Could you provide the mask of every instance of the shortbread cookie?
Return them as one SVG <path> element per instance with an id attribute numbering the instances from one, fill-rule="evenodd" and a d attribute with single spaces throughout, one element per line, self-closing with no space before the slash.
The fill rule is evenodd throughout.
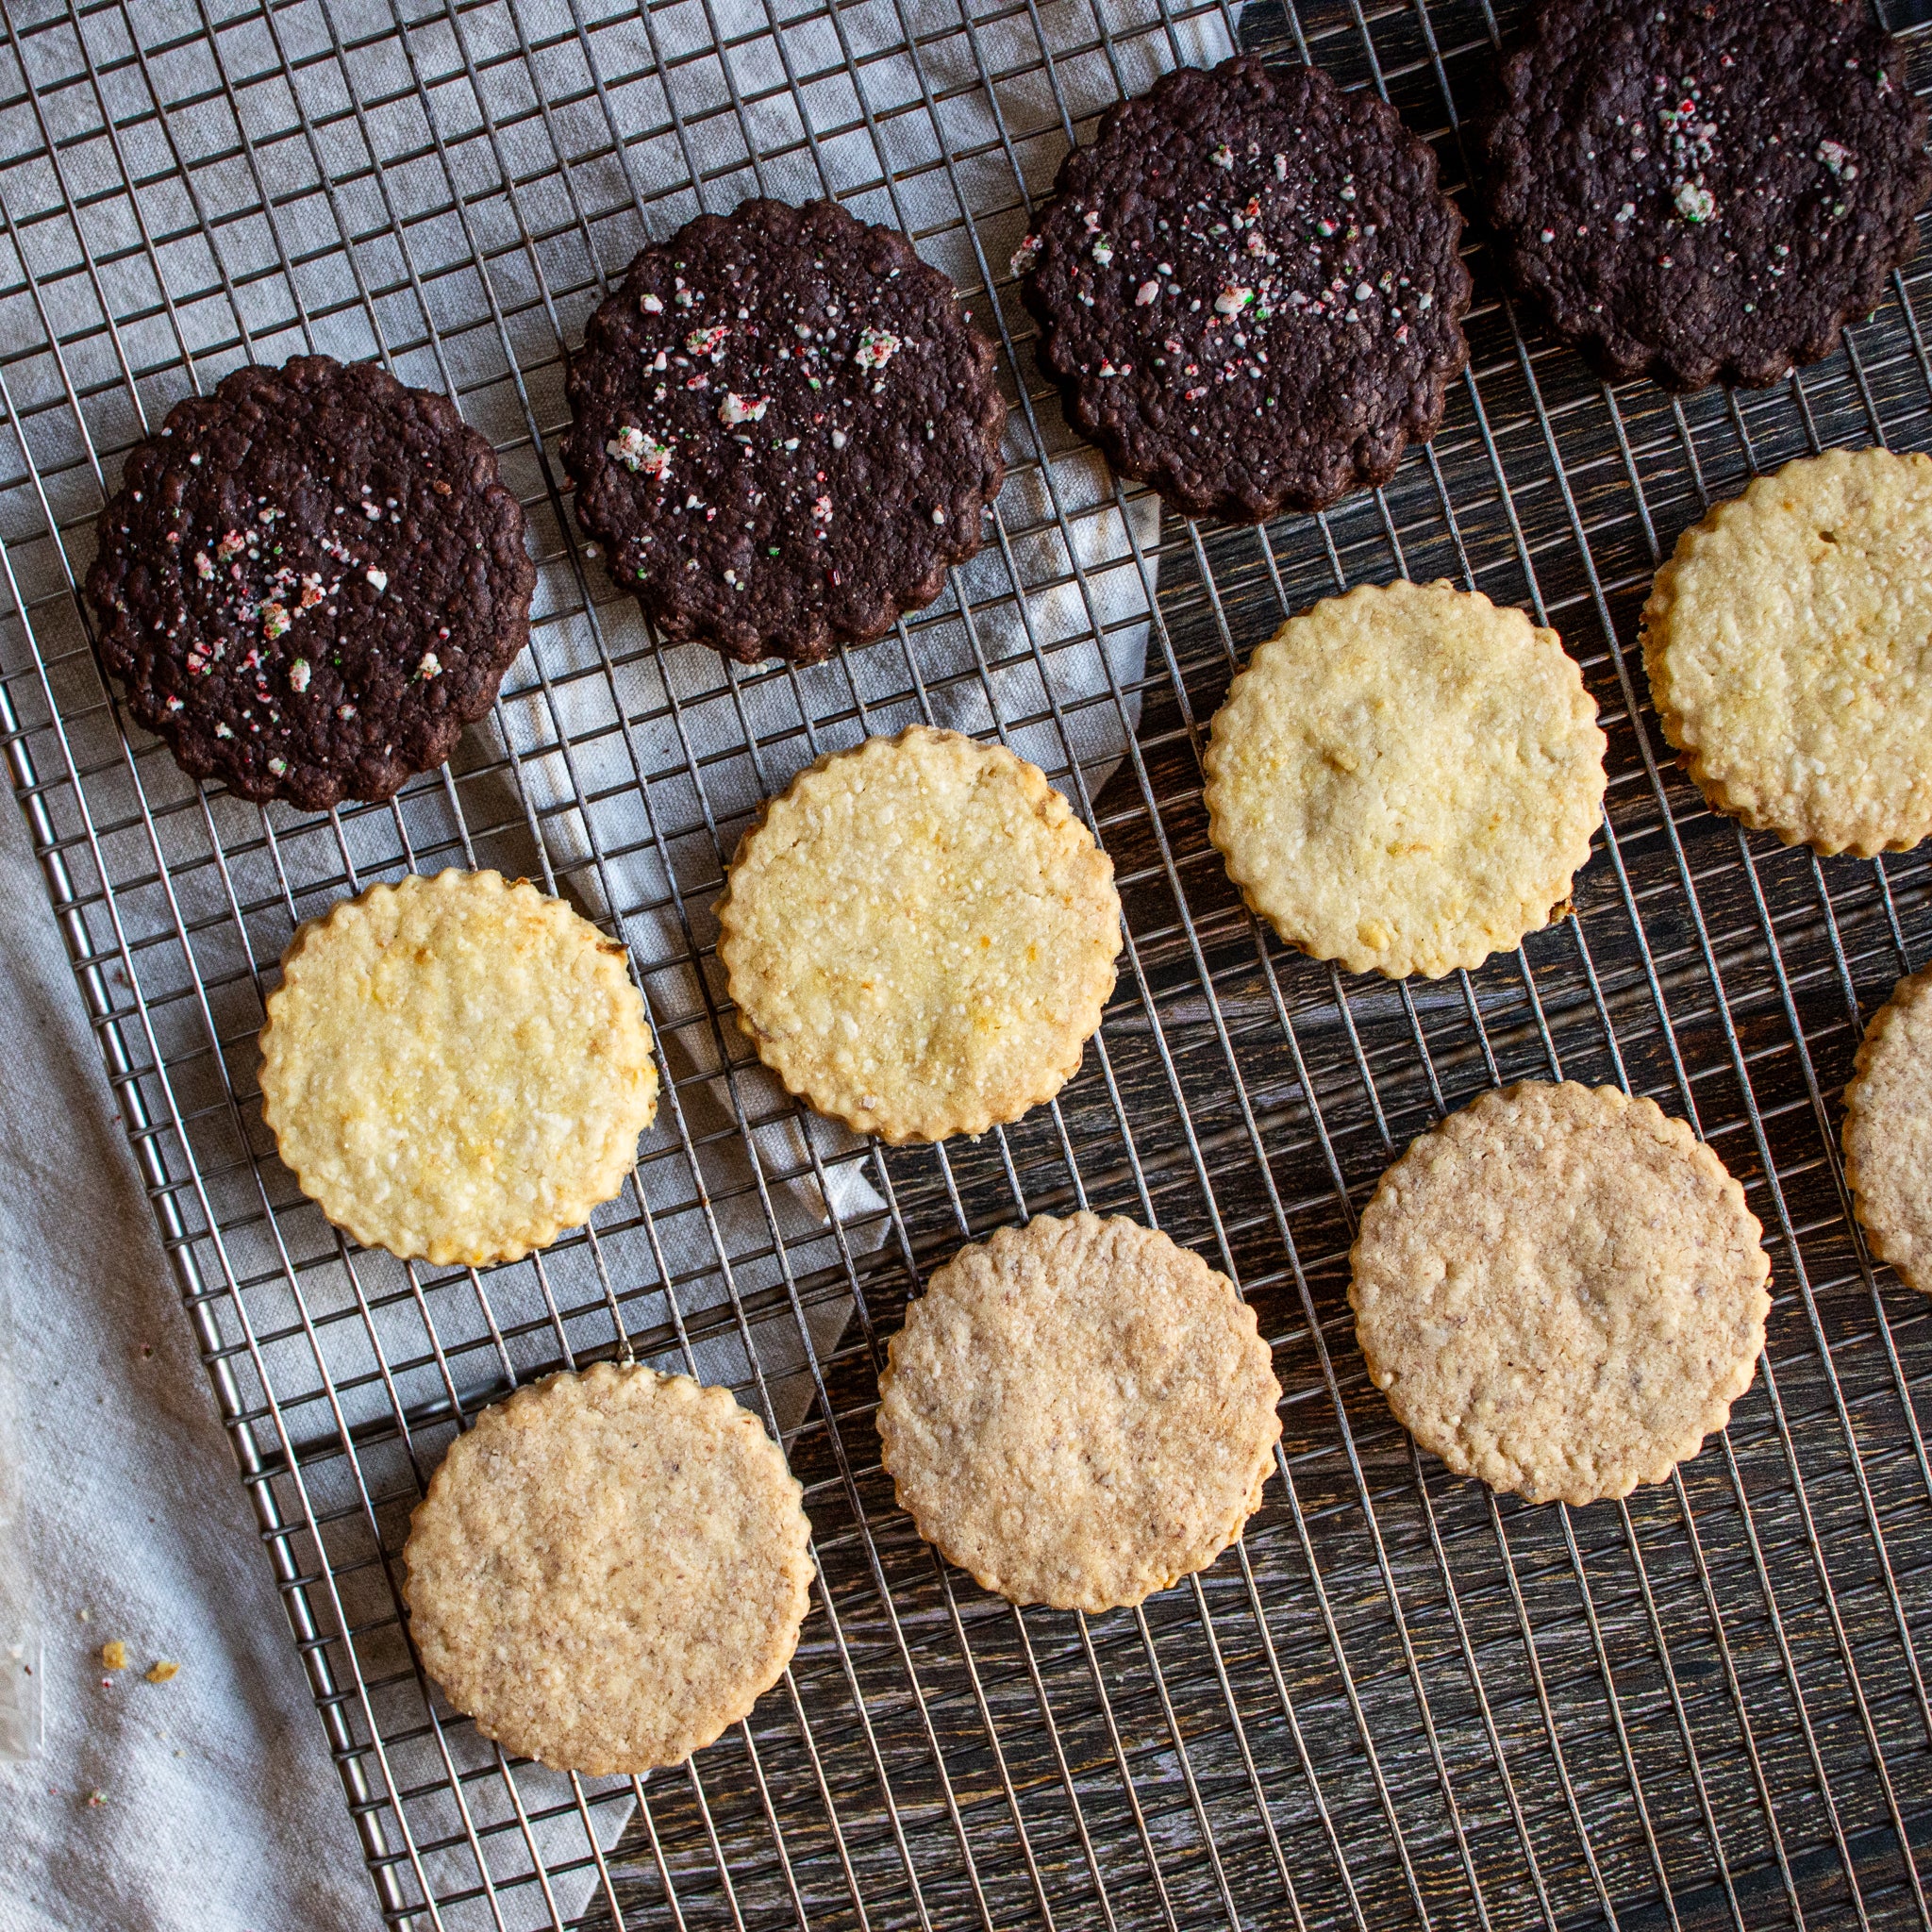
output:
<path id="1" fill-rule="evenodd" d="M 1587 1503 L 1664 1478 L 1726 1422 L 1732 1402 L 1749 1387 L 1764 1340 L 1769 1263 L 1740 1187 L 1685 1124 L 1615 1089 L 1526 1082 L 1479 1098 L 1423 1136 L 1385 1174 L 1358 1226 L 1349 1295 L 1367 1368 L 1401 1423 L 1453 1471 L 1540 1502 Z"/>
<path id="2" fill-rule="evenodd" d="M 987 1588 L 1014 1601 L 1096 1612 L 1134 1603 L 1214 1561 L 1259 1506 L 1280 1432 L 1278 1386 L 1253 1311 L 1198 1256 L 1132 1221 L 1081 1212 L 1065 1221 L 1045 1215 L 966 1247 L 937 1272 L 890 1345 L 877 1414 L 885 1466 L 922 1536 Z"/>
<path id="3" fill-rule="evenodd" d="M 591 1774 L 635 1774 L 680 1762 L 746 1715 L 790 1663 L 810 1599 L 809 1525 L 780 1450 L 726 1391 L 635 1366 L 596 1365 L 580 1374 L 558 1374 L 486 1410 L 453 1444 L 414 1513 L 405 1557 L 410 1633 L 425 1670 L 487 1738 L 548 1765 Z"/>
<path id="4" fill-rule="evenodd" d="M 1866 1031 L 1845 1095 L 1845 1117 L 1842 1140 L 1847 1181 L 1873 1255 L 1889 1263 L 1907 1286 L 1932 1293 L 1932 970 L 1902 979 Z"/>
<path id="5" fill-rule="evenodd" d="M 1712 807 L 1824 854 L 1910 849 L 1932 830 L 1932 458 L 1869 449 L 1797 460 L 1751 486 L 1680 537 L 1672 561 L 1659 570 L 1641 622 L 1644 660 L 1662 729 Z"/>
<path id="6" fill-rule="evenodd" d="M 626 973 L 625 947 L 527 882 L 454 871 L 373 887 L 296 930 L 260 1037 L 263 1111 L 284 1161 L 331 1221 L 363 1242 L 408 1257 L 487 1266 L 543 1246 L 617 1192 L 634 1163 L 637 1137 L 654 1117 L 658 1081 L 642 999 Z"/>
<path id="7" fill-rule="evenodd" d="M 1298 615 L 1255 652 L 1214 720 L 1206 763 L 1209 835 L 1248 904 L 1291 944 L 1354 971 L 1436 977 L 1511 947 L 1567 910 L 1573 874 L 1587 861 L 1605 791 L 1604 739 L 1579 670 L 1552 630 L 1537 628 L 1523 612 L 1444 583 L 1360 588 Z"/>
<path id="8" fill-rule="evenodd" d="M 1009 752 L 954 733 L 918 727 L 828 757 L 796 777 L 741 841 L 718 910 L 720 954 L 741 1026 L 789 1090 L 820 1110 L 893 1143 L 983 1132 L 1052 1097 L 1075 1070 L 1112 991 L 1122 937 L 1111 863 L 1041 772 Z"/>

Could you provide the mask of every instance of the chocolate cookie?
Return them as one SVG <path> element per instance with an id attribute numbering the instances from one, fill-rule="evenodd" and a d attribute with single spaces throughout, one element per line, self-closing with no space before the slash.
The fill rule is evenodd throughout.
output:
<path id="1" fill-rule="evenodd" d="M 1446 384 L 1468 361 L 1462 327 L 1472 284 L 1457 252 L 1462 216 L 1438 188 L 1434 156 L 1373 92 L 1344 93 L 1314 68 L 1271 68 L 1245 55 L 1208 70 L 1179 70 L 1105 116 L 1091 143 L 1066 157 L 1050 201 L 1013 263 L 1026 306 L 1041 326 L 1041 367 L 1061 388 L 1072 425 L 1103 448 L 1118 472 L 1147 480 L 1182 513 L 1259 522 L 1286 508 L 1319 509 L 1354 489 L 1386 482 L 1408 441 L 1426 441 L 1441 420 Z"/>
<path id="2" fill-rule="evenodd" d="M 243 797 L 325 810 L 346 798 L 379 800 L 449 756 L 464 725 L 484 714 L 526 639 L 534 577 L 520 504 L 500 482 L 494 453 L 441 394 L 405 388 L 375 365 L 313 357 L 231 373 L 211 395 L 181 402 L 159 432 L 128 454 L 122 487 L 97 520 L 98 553 L 86 588 L 98 618 L 101 656 L 137 719 L 166 741 L 183 769 L 197 778 L 219 777 Z"/>
<path id="3" fill-rule="evenodd" d="M 994 347 L 960 311 L 951 280 L 921 261 L 903 234 L 860 224 L 834 204 L 746 201 L 728 218 L 703 216 L 634 260 L 620 289 L 593 313 L 568 382 L 575 421 L 562 449 L 582 525 L 608 547 L 609 569 L 668 638 L 702 640 L 738 660 L 818 661 L 838 642 L 868 642 L 941 593 L 946 571 L 979 549 L 981 514 L 1004 479 L 1000 442 L 1006 410 L 993 375 Z"/>
<path id="4" fill-rule="evenodd" d="M 1721 381 L 1758 387 L 1834 350 L 1844 324 L 1877 306 L 1889 273 L 1915 252 L 1915 216 L 1932 188 L 1924 108 L 1910 92 L 1903 50 L 1875 25 L 1866 5 L 1825 0 L 1549 0 L 1500 74 L 1499 103 L 1480 137 L 1488 206 L 1511 286 L 1544 308 L 1554 329 L 1612 380 L 1645 375 L 1677 390 Z"/>

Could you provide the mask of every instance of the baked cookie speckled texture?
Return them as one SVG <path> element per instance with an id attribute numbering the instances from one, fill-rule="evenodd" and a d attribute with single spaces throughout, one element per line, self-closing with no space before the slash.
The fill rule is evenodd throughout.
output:
<path id="1" fill-rule="evenodd" d="M 1091 142 L 1066 157 L 1055 192 L 1014 263 L 1025 305 L 1041 326 L 1041 367 L 1060 386 L 1070 420 L 1124 475 L 1148 480 L 1180 512 L 1257 522 L 1287 508 L 1312 510 L 1392 475 L 1405 445 L 1435 434 L 1448 384 L 1468 360 L 1461 325 L 1472 285 L 1457 251 L 1463 218 L 1439 189 L 1434 155 L 1370 89 L 1344 93 L 1324 73 L 1238 56 L 1210 70 L 1181 69 L 1105 116 Z"/>
<path id="2" fill-rule="evenodd" d="M 1869 449 L 1799 459 L 1762 478 L 1681 535 L 1671 561 L 1658 571 L 1641 623 L 1643 658 L 1660 727 L 1712 807 L 1826 854 L 1909 849 L 1932 831 L 1932 458 Z"/>
<path id="3" fill-rule="evenodd" d="M 1438 976 L 1508 948 L 1567 908 L 1573 876 L 1588 859 L 1605 790 L 1605 740 L 1579 668 L 1552 631 L 1474 591 L 1400 582 L 1362 587 L 1302 612 L 1256 650 L 1215 717 L 1206 764 L 1209 836 L 1247 902 L 1290 943 L 1357 972 Z"/>
<path id="4" fill-rule="evenodd" d="M 654 1117 L 658 1084 L 643 1001 L 627 972 L 625 950 L 563 903 L 494 873 L 448 872 L 375 886 L 296 930 L 260 1036 L 262 1108 L 283 1160 L 331 1221 L 362 1241 L 405 1257 L 478 1266 L 515 1259 L 585 1220 L 632 1172 L 638 1136 Z"/>
<path id="5" fill-rule="evenodd" d="M 1855 1210 L 1874 1254 L 1891 1266 L 1907 1286 L 1932 1293 L 1932 970 L 1902 979 L 1868 1026 L 1857 1058 L 1855 1075 L 1846 1090 L 1842 1141 L 1847 1182 L 1853 1191 Z"/>
<path id="6" fill-rule="evenodd" d="M 799 774 L 741 838 L 718 906 L 719 951 L 741 1026 L 788 1090 L 822 1111 L 893 1143 L 982 1133 L 1051 1098 L 1074 1073 L 1112 991 L 1123 932 L 1111 862 L 1041 772 L 1007 749 L 917 725 L 827 757 Z"/>
<path id="7" fill-rule="evenodd" d="M 121 488 L 102 510 L 87 593 L 98 618 L 101 657 L 138 721 L 165 740 L 185 771 L 259 802 L 278 798 L 318 811 L 348 799 L 385 800 L 410 776 L 445 761 L 466 724 L 483 716 L 526 639 L 535 568 L 525 550 L 525 519 L 490 447 L 440 394 L 405 388 L 375 365 L 305 356 L 278 369 L 244 368 L 172 409 L 161 431 L 129 452 Z"/>
<path id="8" fill-rule="evenodd" d="M 1362 1219 L 1351 1257 L 1350 1299 L 1366 1364 L 1400 1423 L 1453 1471 L 1540 1502 L 1591 1503 L 1664 1477 L 1727 1420 L 1732 1402 L 1749 1387 L 1764 1340 L 1769 1263 L 1740 1187 L 1684 1123 L 1615 1089 L 1531 1082 L 1487 1092 L 1423 1136 L 1386 1172 Z"/>
<path id="9" fill-rule="evenodd" d="M 1259 1505 L 1280 1433 L 1278 1386 L 1253 1310 L 1198 1256 L 1135 1222 L 1082 1212 L 1063 1221 L 1045 1215 L 962 1250 L 936 1273 L 890 1345 L 877 1414 L 885 1466 L 922 1535 L 985 1587 L 1017 1601 L 1095 1612 L 1134 1603 L 1214 1561 Z"/>
<path id="10" fill-rule="evenodd" d="M 1909 89 L 1903 51 L 1875 25 L 1869 6 L 1824 0 L 1547 0 L 1524 43 L 1502 64 L 1496 107 L 1478 141 L 1488 208 L 1508 281 L 1607 377 L 1647 375 L 1680 391 L 1722 381 L 1760 386 L 1833 351 L 1843 325 L 1879 304 L 1889 273 L 1915 253 L 1915 216 L 1932 188 L 1925 109 Z"/>
<path id="11" fill-rule="evenodd" d="M 1005 405 L 995 381 L 993 346 L 960 308 L 957 289 L 895 230 L 862 225 L 834 204 L 747 201 L 727 217 L 704 216 L 636 258 L 618 291 L 593 313 L 568 378 L 575 421 L 561 451 L 583 525 L 605 545 L 610 572 L 668 638 L 703 641 L 738 660 L 820 660 L 838 643 L 870 641 L 940 595 L 947 571 L 981 547 L 981 513 L 1000 490 Z"/>
<path id="12" fill-rule="evenodd" d="M 813 1574 L 801 1489 L 758 1420 L 723 1390 L 632 1365 L 599 1364 L 581 1374 L 558 1374 L 485 1410 L 453 1444 L 415 1511 L 404 1556 L 410 1634 L 425 1670 L 489 1739 L 559 1770 L 632 1775 L 680 1762 L 748 1713 L 793 1656 Z"/>

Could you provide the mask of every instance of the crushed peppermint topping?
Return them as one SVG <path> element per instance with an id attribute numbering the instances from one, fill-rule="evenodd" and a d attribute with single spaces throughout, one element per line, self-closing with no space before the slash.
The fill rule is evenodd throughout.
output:
<path id="1" fill-rule="evenodd" d="M 1703 225 L 1711 219 L 1716 209 L 1715 196 L 1710 189 L 1686 180 L 1678 184 L 1673 197 L 1675 208 L 1685 221 L 1693 225 Z"/>
<path id="2" fill-rule="evenodd" d="M 275 602 L 266 602 L 260 608 L 264 639 L 271 641 L 291 629 L 292 620 L 285 607 Z"/>
<path id="3" fill-rule="evenodd" d="M 1009 258 L 1009 270 L 1015 277 L 1022 276 L 1031 269 L 1043 245 L 1040 237 L 1028 234 Z"/>
<path id="4" fill-rule="evenodd" d="M 204 581 L 211 580 L 215 575 L 214 567 L 205 551 L 198 551 L 195 555 L 193 560 L 198 577 Z"/>
<path id="5" fill-rule="evenodd" d="M 724 352 L 721 346 L 731 332 L 728 325 L 720 324 L 710 327 L 692 331 L 686 337 L 686 348 L 691 356 L 709 356 L 714 361 L 721 359 Z"/>
<path id="6" fill-rule="evenodd" d="M 299 693 L 307 691 L 310 683 L 311 670 L 308 659 L 297 658 L 291 666 L 289 679 L 291 690 Z"/>
<path id="7" fill-rule="evenodd" d="M 812 512 L 814 520 L 818 522 L 829 522 L 833 512 L 832 498 L 828 495 L 820 495 L 814 501 Z"/>
<path id="8" fill-rule="evenodd" d="M 1817 158 L 1838 180 L 1848 181 L 1857 179 L 1859 170 L 1850 160 L 1850 150 L 1840 142 L 1828 139 L 1821 142 L 1817 150 Z"/>
<path id="9" fill-rule="evenodd" d="M 861 332 L 854 358 L 861 368 L 882 369 L 902 345 L 901 339 L 891 332 L 868 328 Z"/>
<path id="10" fill-rule="evenodd" d="M 415 674 L 417 677 L 425 680 L 432 679 L 441 675 L 442 668 L 437 655 L 432 652 L 425 652 L 420 660 Z"/>
<path id="11" fill-rule="evenodd" d="M 381 594 L 385 591 L 389 580 L 387 573 L 376 567 L 371 566 L 366 569 L 364 574 L 367 581 Z"/>
<path id="12" fill-rule="evenodd" d="M 718 420 L 726 426 L 735 426 L 742 422 L 762 420 L 769 405 L 769 398 L 763 396 L 748 399 L 728 391 L 718 409 Z"/>
<path id="13" fill-rule="evenodd" d="M 663 313 L 663 303 L 656 293 L 646 292 L 640 299 L 640 306 L 642 312 L 652 314 Z"/>
<path id="14" fill-rule="evenodd" d="M 1232 171 L 1235 164 L 1235 157 L 1232 149 L 1224 141 L 1213 150 L 1210 158 L 1213 165 L 1224 171 Z"/>
<path id="15" fill-rule="evenodd" d="M 1112 261 L 1114 251 L 1110 239 L 1104 234 L 1096 234 L 1091 245 L 1091 258 L 1096 266 L 1106 267 Z"/>
<path id="16" fill-rule="evenodd" d="M 836 450 L 844 448 L 848 440 L 845 432 L 835 428 L 831 434 L 830 440 L 832 447 Z"/>
<path id="17" fill-rule="evenodd" d="M 267 769 L 274 774 L 277 776 L 285 775 L 289 768 L 286 760 L 278 756 L 270 758 L 267 761 Z"/>
<path id="18" fill-rule="evenodd" d="M 1230 316 L 1240 313 L 1254 298 L 1254 289 L 1247 287 L 1231 285 L 1224 288 L 1215 299 L 1214 308 L 1219 314 Z"/>
<path id="19" fill-rule="evenodd" d="M 1137 307 L 1149 307 L 1159 298 L 1160 288 L 1159 282 L 1156 279 L 1150 279 L 1141 284 L 1136 293 L 1135 302 Z"/>
<path id="20" fill-rule="evenodd" d="M 641 473 L 661 482 L 668 476 L 672 455 L 670 446 L 647 437 L 641 429 L 635 426 L 627 426 L 606 443 L 607 453 L 635 475 Z"/>

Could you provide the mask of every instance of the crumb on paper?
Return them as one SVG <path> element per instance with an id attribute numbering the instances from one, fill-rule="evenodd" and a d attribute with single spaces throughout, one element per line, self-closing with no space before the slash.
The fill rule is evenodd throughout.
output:
<path id="1" fill-rule="evenodd" d="M 144 1674 L 145 1680 L 151 1684 L 161 1684 L 169 1681 L 177 1675 L 181 1667 L 178 1662 L 163 1658 L 158 1659 Z"/>
<path id="2" fill-rule="evenodd" d="M 78 1622 L 86 1623 L 91 1620 L 91 1608 L 83 1607 L 77 1611 Z"/>
<path id="3" fill-rule="evenodd" d="M 108 1641 L 101 1648 L 100 1657 L 102 1665 L 110 1672 L 125 1669 L 127 1662 L 126 1645 L 121 1640 Z"/>
<path id="4" fill-rule="evenodd" d="M 86 1801 L 88 1807 L 92 1808 L 103 1807 L 107 1802 L 107 1795 L 104 1790 L 96 1788 L 89 1791 Z"/>

